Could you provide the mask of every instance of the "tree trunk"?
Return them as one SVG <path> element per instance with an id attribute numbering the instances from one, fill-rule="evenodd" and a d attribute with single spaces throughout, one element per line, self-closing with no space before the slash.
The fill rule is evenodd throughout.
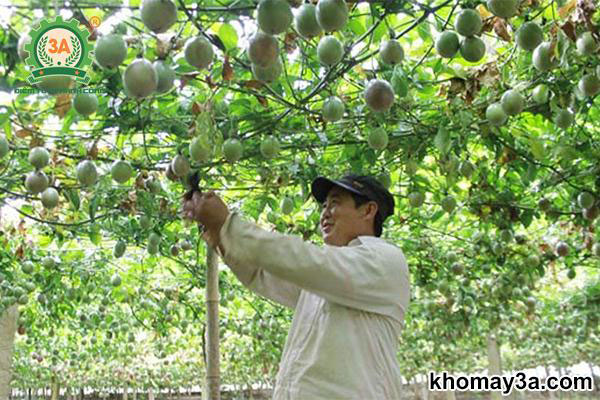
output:
<path id="1" fill-rule="evenodd" d="M 153 388 L 149 388 L 148 391 L 148 400 L 154 400 L 154 395 Z"/>
<path id="2" fill-rule="evenodd" d="M 213 248 L 207 245 L 207 270 L 206 289 L 207 319 L 206 340 L 208 351 L 207 360 L 207 368 L 205 386 L 203 398 L 206 400 L 220 400 L 220 391 L 219 338 L 219 304 L 218 259 L 217 254 Z"/>
<path id="3" fill-rule="evenodd" d="M 52 379 L 51 396 L 51 400 L 58 400 L 59 396 L 59 392 L 60 388 L 58 381 L 55 376 Z"/>
<path id="4" fill-rule="evenodd" d="M 425 376 L 423 381 L 421 385 L 421 396 L 422 400 L 429 400 L 428 380 L 428 378 L 429 377 Z"/>
<path id="5" fill-rule="evenodd" d="M 122 400 L 128 400 L 128 388 L 126 387 L 124 387 L 123 390 Z"/>
<path id="6" fill-rule="evenodd" d="M 545 383 L 547 384 L 548 377 L 550 376 L 550 372 L 548 367 L 549 366 L 545 365 L 544 366 L 546 373 Z M 547 390 L 549 399 L 554 399 L 554 391 L 548 391 Z"/>
<path id="7" fill-rule="evenodd" d="M 455 393 L 455 391 L 453 390 L 449 390 L 445 391 L 445 396 L 446 400 L 456 400 Z"/>
<path id="8" fill-rule="evenodd" d="M 496 337 L 490 334 L 487 339 L 488 355 L 488 375 L 502 375 L 501 358 L 500 353 Z M 502 400 L 502 396 L 501 392 L 495 391 L 490 391 L 490 400 Z"/>
<path id="9" fill-rule="evenodd" d="M 455 400 L 456 398 L 455 394 L 455 390 L 448 388 L 448 390 L 444 391 L 444 396 L 446 400 Z M 454 372 L 450 370 L 448 370 L 448 375 L 453 375 L 454 377 Z"/>
<path id="10" fill-rule="evenodd" d="M 16 305 L 13 305 L 0 315 L 0 399 L 8 399 L 10 392 L 11 373 L 15 334 L 17 329 L 18 313 L 18 309 Z"/>

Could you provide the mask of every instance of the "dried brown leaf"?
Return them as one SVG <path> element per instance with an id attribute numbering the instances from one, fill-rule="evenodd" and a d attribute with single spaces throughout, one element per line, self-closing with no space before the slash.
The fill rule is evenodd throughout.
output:
<path id="1" fill-rule="evenodd" d="M 249 81 L 245 81 L 243 84 L 244 87 L 258 89 L 262 88 L 264 84 L 260 81 L 256 80 L 247 80 Z"/>
<path id="2" fill-rule="evenodd" d="M 30 139 L 29 147 L 32 148 L 45 145 L 44 144 L 44 142 L 42 138 L 37 136 L 36 137 L 32 137 L 31 141 Z"/>
<path id="3" fill-rule="evenodd" d="M 195 79 L 199 74 L 199 72 L 193 72 L 191 73 L 186 73 L 181 75 L 180 80 L 180 89 L 182 89 L 186 86 L 188 82 Z"/>
<path id="4" fill-rule="evenodd" d="M 564 18 L 570 14 L 576 8 L 577 4 L 577 0 L 571 0 L 562 7 L 558 9 L 558 14 L 560 18 Z"/>
<path id="5" fill-rule="evenodd" d="M 199 103 L 195 102 L 192 105 L 191 110 L 194 115 L 197 115 L 201 113 L 202 112 L 202 108 Z"/>
<path id="6" fill-rule="evenodd" d="M 596 0 L 577 0 L 577 3 L 575 17 L 575 23 L 578 24 L 580 23 L 585 25 L 588 30 L 595 34 L 599 33 L 598 27 L 593 21 L 593 17 L 597 9 Z"/>
<path id="7" fill-rule="evenodd" d="M 98 150 L 97 141 L 96 141 L 89 147 L 87 155 L 92 159 L 97 159 L 98 154 Z"/>
<path id="8" fill-rule="evenodd" d="M 56 96 L 56 100 L 54 110 L 61 120 L 71 108 L 71 101 L 72 97 L 70 93 L 63 93 Z"/>
<path id="9" fill-rule="evenodd" d="M 25 221 L 24 219 L 21 219 L 17 227 L 19 233 L 23 235 L 25 235 L 26 234 Z"/>
<path id="10" fill-rule="evenodd" d="M 561 26 L 562 31 L 564 32 L 566 36 L 574 42 L 577 40 L 576 28 L 574 23 L 570 20 Z"/>
<path id="11" fill-rule="evenodd" d="M 206 78 L 206 82 L 209 87 L 210 88 L 212 89 L 218 86 L 212 81 L 212 79 L 209 74 Z"/>
<path id="12" fill-rule="evenodd" d="M 442 84 L 441 86 L 440 84 L 439 92 L 438 90 L 437 96 L 441 98 L 446 97 L 448 90 L 449 85 L 447 84 Z"/>
<path id="13" fill-rule="evenodd" d="M 156 51 L 158 59 L 165 59 L 172 47 L 171 38 L 172 34 L 158 34 L 156 41 Z"/>
<path id="14" fill-rule="evenodd" d="M 234 71 L 230 63 L 229 62 L 229 57 L 227 56 L 226 55 L 223 66 L 222 77 L 224 81 L 230 81 L 233 79 L 234 75 Z"/>
<path id="15" fill-rule="evenodd" d="M 465 89 L 466 85 L 466 81 L 464 79 L 455 77 L 450 79 L 450 83 L 447 90 L 448 97 L 454 97 L 457 95 L 461 94 Z"/>
<path id="16" fill-rule="evenodd" d="M 32 130 L 25 128 L 21 128 L 23 129 L 20 129 L 15 132 L 15 136 L 16 136 L 19 138 L 25 138 L 32 135 Z"/>
<path id="17" fill-rule="evenodd" d="M 491 32 L 493 28 L 494 24 L 495 18 L 488 18 L 483 20 L 483 26 L 481 30 L 482 33 L 489 32 Z"/>
<path id="18" fill-rule="evenodd" d="M 284 46 L 287 53 L 289 54 L 296 50 L 297 46 L 296 43 L 297 35 L 293 32 L 289 32 L 285 35 L 284 42 Z"/>
<path id="19" fill-rule="evenodd" d="M 145 184 L 144 177 L 143 173 L 139 173 L 136 178 L 135 182 L 135 186 L 137 189 L 141 189 L 144 190 L 145 188 Z"/>
<path id="20" fill-rule="evenodd" d="M 24 248 L 22 244 L 16 249 L 15 254 L 16 258 L 21 259 L 24 257 Z"/>
<path id="21" fill-rule="evenodd" d="M 500 73 L 497 67 L 497 63 L 487 63 L 477 69 L 473 77 L 480 82 L 484 86 L 490 86 L 500 79 Z"/>
<path id="22" fill-rule="evenodd" d="M 268 103 L 267 99 L 264 96 L 256 95 L 255 96 L 260 104 L 264 107 L 266 108 L 268 107 Z"/>
<path id="23" fill-rule="evenodd" d="M 506 21 L 502 19 L 495 17 L 493 25 L 494 31 L 499 37 L 505 41 L 510 42 L 512 41 L 512 38 L 508 31 Z"/>
<path id="24" fill-rule="evenodd" d="M 168 212 L 168 207 L 169 203 L 168 202 L 165 198 L 161 198 L 159 204 L 159 208 L 162 213 L 164 213 Z"/>

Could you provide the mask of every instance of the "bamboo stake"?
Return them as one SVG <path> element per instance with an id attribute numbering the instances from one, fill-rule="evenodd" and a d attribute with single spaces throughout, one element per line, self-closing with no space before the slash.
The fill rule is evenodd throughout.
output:
<path id="1" fill-rule="evenodd" d="M 14 305 L 4 311 L 0 316 L 0 400 L 9 399 L 10 391 L 11 370 L 13 355 L 15 334 L 17 329 L 18 309 L 16 305 Z"/>
<path id="2" fill-rule="evenodd" d="M 202 396 L 208 400 L 220 400 L 220 367 L 219 360 L 220 356 L 219 351 L 219 298 L 218 265 L 218 256 L 214 249 L 207 244 L 207 265 L 206 290 L 207 316 L 206 342 L 208 348 L 206 380 L 205 383 L 205 393 L 207 397 Z"/>

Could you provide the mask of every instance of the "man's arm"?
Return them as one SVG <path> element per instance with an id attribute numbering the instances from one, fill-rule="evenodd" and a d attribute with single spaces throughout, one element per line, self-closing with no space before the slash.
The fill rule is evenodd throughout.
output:
<path id="1" fill-rule="evenodd" d="M 266 271 L 255 264 L 237 261 L 225 258 L 224 248 L 220 242 L 218 246 L 218 251 L 226 263 L 242 284 L 253 291 L 278 303 L 290 308 L 295 309 L 301 290 L 298 286 L 288 281 L 283 280 Z M 227 226 L 233 214 L 232 212 L 227 218 L 223 226 Z"/>
<path id="2" fill-rule="evenodd" d="M 226 262 L 236 265 L 252 265 L 281 280 L 289 282 L 338 304 L 367 311 L 388 315 L 401 320 L 410 297 L 410 289 L 406 262 L 401 250 L 389 245 L 365 245 L 341 247 L 331 246 L 318 246 L 304 241 L 299 237 L 264 230 L 254 224 L 244 221 L 237 213 L 232 213 L 219 232 L 219 245 L 223 250 L 223 256 Z"/>
<path id="3" fill-rule="evenodd" d="M 183 214 L 185 218 L 191 219 L 201 224 L 203 232 L 202 237 L 223 257 L 225 249 L 220 243 L 219 234 L 223 226 L 228 225 L 231 215 L 227 206 L 214 192 L 202 193 L 195 191 L 190 198 L 186 198 L 183 205 Z M 281 304 L 295 309 L 300 293 L 300 288 L 293 284 L 280 279 L 250 263 L 233 260 L 225 260 L 229 267 L 243 284 L 252 290 Z"/>

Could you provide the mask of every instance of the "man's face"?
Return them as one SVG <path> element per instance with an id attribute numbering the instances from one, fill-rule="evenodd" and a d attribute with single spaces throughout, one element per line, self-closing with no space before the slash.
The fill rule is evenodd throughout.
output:
<path id="1" fill-rule="evenodd" d="M 368 203 L 355 209 L 354 199 L 349 192 L 335 185 L 329 192 L 325 201 L 321 212 L 320 225 L 324 241 L 326 244 L 338 246 L 345 246 L 362 232 L 364 232 L 365 222 L 365 208 Z"/>

